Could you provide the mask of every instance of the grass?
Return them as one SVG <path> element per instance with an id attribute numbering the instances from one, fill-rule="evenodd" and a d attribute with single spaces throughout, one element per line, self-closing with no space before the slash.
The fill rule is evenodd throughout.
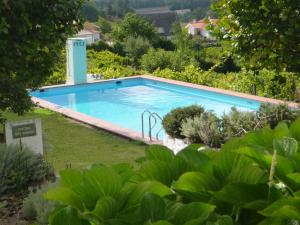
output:
<path id="1" fill-rule="evenodd" d="M 22 116 L 18 116 L 12 113 L 5 113 L 4 116 L 7 120 L 11 121 L 35 118 L 41 118 L 42 120 L 43 132 L 46 140 L 43 142 L 47 147 L 46 153 L 44 154 L 48 162 L 52 164 L 57 171 L 63 169 L 70 163 L 72 168 L 82 168 L 95 163 L 100 163 L 108 165 L 127 162 L 134 162 L 134 160 L 144 155 L 144 151 L 147 145 L 137 142 L 128 140 L 112 134 L 82 125 L 64 117 L 62 115 L 43 109 L 36 108 L 32 111 Z"/>

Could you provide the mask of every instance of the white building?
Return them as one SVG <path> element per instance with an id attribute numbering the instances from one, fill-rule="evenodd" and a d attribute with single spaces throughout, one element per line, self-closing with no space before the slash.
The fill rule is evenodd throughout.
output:
<path id="1" fill-rule="evenodd" d="M 205 20 L 200 20 L 198 21 L 194 21 L 190 23 L 187 24 L 186 27 L 188 31 L 189 34 L 193 36 L 198 35 L 200 35 L 205 38 L 210 39 L 214 39 L 211 35 L 210 31 L 207 28 L 207 26 L 210 24 Z M 213 26 L 214 25 L 217 23 L 217 20 L 215 19 L 211 19 L 210 22 Z"/>
<path id="2" fill-rule="evenodd" d="M 100 33 L 98 31 L 94 30 L 83 29 L 85 30 L 81 30 L 76 36 L 76 37 L 81 38 L 85 38 L 87 40 L 87 44 L 89 45 L 94 43 L 100 40 Z"/>

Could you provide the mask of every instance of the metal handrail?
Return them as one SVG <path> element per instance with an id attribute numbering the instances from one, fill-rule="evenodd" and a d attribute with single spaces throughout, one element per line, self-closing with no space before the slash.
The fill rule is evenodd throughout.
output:
<path id="1" fill-rule="evenodd" d="M 142 136 L 144 139 L 144 114 L 147 113 L 148 113 L 150 118 L 151 112 L 148 110 L 146 110 L 141 114 L 142 126 Z M 150 122 L 151 122 L 149 118 L 149 128 L 150 126 Z M 149 130 L 149 134 L 151 134 L 150 128 Z"/>
<path id="2" fill-rule="evenodd" d="M 141 115 L 142 125 L 142 137 L 145 138 L 144 123 L 144 117 L 145 113 L 147 113 L 149 114 L 148 118 L 149 128 L 148 133 L 150 141 L 152 141 L 152 131 L 155 127 L 157 124 L 157 118 L 161 120 L 162 122 L 162 119 L 158 114 L 154 112 L 150 112 L 149 110 L 145 110 Z M 158 136 L 162 129 L 162 126 L 156 134 L 156 138 L 158 141 Z M 152 125 L 152 118 L 154 119 L 154 123 Z"/>
<path id="3" fill-rule="evenodd" d="M 162 121 L 162 117 L 160 116 L 155 112 L 154 111 L 151 115 L 152 117 L 157 118 L 161 121 Z M 163 128 L 161 125 L 161 127 L 156 134 L 156 139 L 159 140 L 159 138 L 158 137 L 160 132 L 161 132 Z"/>

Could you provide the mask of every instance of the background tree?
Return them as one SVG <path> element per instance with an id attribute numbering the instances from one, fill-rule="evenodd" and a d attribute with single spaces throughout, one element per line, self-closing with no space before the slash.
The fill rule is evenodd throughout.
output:
<path id="1" fill-rule="evenodd" d="M 96 22 L 97 21 L 99 16 L 99 12 L 95 4 L 96 3 L 90 2 L 85 2 L 85 3 L 82 9 L 83 17 L 84 15 L 85 20 L 92 22 Z"/>
<path id="2" fill-rule="evenodd" d="M 132 37 L 136 38 L 140 36 L 144 38 L 144 39 L 148 39 L 151 44 L 157 41 L 159 37 L 156 28 L 145 19 L 144 18 L 132 13 L 128 13 L 122 22 L 116 26 L 113 32 L 113 36 L 115 41 L 123 42 L 127 37 Z"/>
<path id="3" fill-rule="evenodd" d="M 101 33 L 106 34 L 110 32 L 111 32 L 112 28 L 110 23 L 109 22 L 109 21 L 102 17 L 100 18 L 99 19 L 97 23 L 101 32 Z"/>
<path id="4" fill-rule="evenodd" d="M 121 17 L 125 15 L 126 13 L 130 11 L 129 6 L 129 0 L 116 0 L 115 5 L 114 3 L 114 8 L 115 14 L 117 17 Z"/>
<path id="5" fill-rule="evenodd" d="M 146 39 L 140 36 L 136 37 L 136 38 L 131 36 L 127 38 L 124 43 L 124 49 L 132 59 L 135 67 L 139 66 L 139 61 L 142 56 L 148 51 L 151 46 L 150 42 Z"/>
<path id="6" fill-rule="evenodd" d="M 293 1 L 289 0 L 261 0 L 257 1 L 247 0 L 219 0 L 214 3 L 213 8 L 219 13 L 219 20 L 216 32 L 221 39 L 230 39 L 233 44 L 235 52 L 240 55 L 248 67 L 257 69 L 266 68 L 280 70 L 300 71 L 300 0 Z"/>
<path id="7" fill-rule="evenodd" d="M 49 0 L 37 1 L 33 0 L 21 1 L 6 0 L 0 2 L 0 37 L 1 41 L 0 50 L 0 112 L 9 109 L 19 114 L 23 113 L 30 108 L 31 102 L 26 88 L 36 88 L 44 82 L 52 73 L 56 63 L 59 59 L 61 50 L 65 45 L 66 38 L 80 29 L 82 24 L 82 18 L 80 13 L 82 8 L 83 0 Z"/>

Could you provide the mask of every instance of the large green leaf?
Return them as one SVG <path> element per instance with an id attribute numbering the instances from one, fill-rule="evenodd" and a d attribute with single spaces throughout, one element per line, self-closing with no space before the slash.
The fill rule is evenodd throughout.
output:
<path id="1" fill-rule="evenodd" d="M 194 202 L 189 204 L 178 207 L 173 218 L 169 220 L 175 225 L 199 225 L 206 221 L 210 215 L 214 212 L 216 206 L 204 203 Z"/>
<path id="2" fill-rule="evenodd" d="M 244 146 L 246 147 L 241 147 L 233 151 L 237 153 L 248 157 L 254 161 L 259 165 L 266 168 L 268 165 L 265 159 L 264 154 L 266 154 L 266 152 L 261 151 L 249 146 Z M 269 154 L 268 152 L 267 154 Z"/>
<path id="3" fill-rule="evenodd" d="M 213 177 L 207 174 L 200 172 L 187 172 L 180 177 L 178 181 L 173 184 L 174 190 L 181 194 L 183 196 L 192 200 L 198 200 L 209 199 L 210 196 L 212 191 L 217 191 L 220 187 L 220 183 Z"/>
<path id="4" fill-rule="evenodd" d="M 155 181 L 145 181 L 139 183 L 133 187 L 131 189 L 130 193 L 127 194 L 127 199 L 125 208 L 129 209 L 129 210 L 137 208 L 140 205 L 141 201 L 146 193 L 152 193 L 162 197 L 170 195 L 174 195 L 173 194 L 169 187 L 159 182 Z"/>
<path id="5" fill-rule="evenodd" d="M 241 177 L 238 179 L 238 177 L 243 175 L 239 174 L 239 170 L 242 170 L 246 166 L 245 170 L 248 170 L 248 166 L 253 165 L 254 161 L 248 157 L 238 154 L 234 152 L 224 151 L 223 153 L 222 151 L 218 153 L 218 155 L 214 158 L 213 162 L 214 166 L 214 175 L 217 180 L 224 184 L 230 182 L 230 175 L 233 178 L 237 179 L 237 180 L 241 179 L 247 180 L 247 177 Z M 257 174 L 260 172 L 257 169 L 254 174 L 254 175 L 258 175 L 260 180 L 261 176 Z M 252 182 L 253 184 L 253 181 L 249 181 L 251 177 L 248 177 L 248 182 Z M 249 174 L 251 173 L 250 171 Z"/>
<path id="6" fill-rule="evenodd" d="M 228 140 L 225 144 L 223 144 L 221 149 L 223 150 L 221 151 L 231 151 L 235 149 L 237 149 L 243 146 L 245 146 L 245 143 L 243 143 L 243 139 L 239 138 L 235 137 L 237 138 L 232 138 Z"/>
<path id="7" fill-rule="evenodd" d="M 91 214 L 98 218 L 99 221 L 103 222 L 108 219 L 111 218 L 113 218 L 119 211 L 119 207 L 117 201 L 113 198 L 109 196 L 105 196 L 105 197 L 100 198 L 97 202 L 95 209 L 93 210 Z"/>
<path id="8" fill-rule="evenodd" d="M 147 161 L 141 165 L 140 175 L 149 180 L 155 180 L 160 182 L 164 184 L 169 186 L 175 178 L 174 175 L 174 170 L 176 170 L 176 168 L 172 168 L 171 165 L 172 162 L 167 162 L 156 160 L 149 160 Z"/>
<path id="9" fill-rule="evenodd" d="M 278 139 L 274 139 L 273 143 L 274 149 L 276 149 L 278 152 L 280 154 L 289 158 L 290 158 L 294 157 L 297 153 L 298 149 L 298 143 L 295 139 L 287 137 L 285 137 Z"/>
<path id="10" fill-rule="evenodd" d="M 300 118 L 298 118 L 295 122 L 291 124 L 290 128 L 290 132 L 293 138 L 294 138 L 300 142 Z"/>
<path id="11" fill-rule="evenodd" d="M 69 206 L 65 207 L 60 207 L 58 208 L 50 215 L 49 220 L 50 225 L 91 225 L 90 223 L 79 218 L 78 214 L 76 210 Z"/>
<path id="12" fill-rule="evenodd" d="M 268 218 L 266 219 L 265 219 L 258 224 L 259 225 L 291 225 L 293 224 L 289 224 L 287 220 L 282 218 Z"/>
<path id="13" fill-rule="evenodd" d="M 287 174 L 293 173 L 295 170 L 295 165 L 290 160 L 283 156 L 279 155 L 277 155 L 276 158 L 275 171 L 275 175 L 279 177 L 284 179 L 285 178 Z M 269 172 L 272 164 L 272 156 L 270 155 L 266 156 L 265 157 L 266 161 L 268 165 L 269 170 Z"/>
<path id="14" fill-rule="evenodd" d="M 300 173 L 291 173 L 287 175 L 288 178 L 297 184 L 300 185 Z"/>
<path id="15" fill-rule="evenodd" d="M 204 146 L 201 144 L 191 144 L 189 145 L 180 151 L 179 153 L 182 152 L 186 152 L 190 151 L 194 152 L 195 151 L 199 151 L 200 147 Z"/>
<path id="16" fill-rule="evenodd" d="M 278 124 L 274 130 L 274 139 L 280 139 L 286 137 L 290 137 L 290 132 L 289 128 L 287 124 L 283 122 L 282 122 Z"/>
<path id="17" fill-rule="evenodd" d="M 254 132 L 252 132 L 244 136 L 241 141 L 242 142 L 244 146 L 250 146 L 262 151 L 262 152 L 267 151 L 273 152 L 272 151 L 273 142 L 274 136 L 274 132 L 271 128 L 267 127 L 260 131 Z"/>
<path id="18" fill-rule="evenodd" d="M 154 223 L 148 223 L 144 225 L 173 225 L 173 224 L 165 220 L 161 220 L 159 221 L 158 221 Z"/>
<path id="19" fill-rule="evenodd" d="M 143 198 L 141 204 L 141 210 L 142 220 L 144 221 L 148 221 L 155 222 L 161 220 L 165 218 L 166 205 L 163 199 L 159 196 L 155 194 L 150 193 L 146 193 Z"/>
<path id="20" fill-rule="evenodd" d="M 83 203 L 88 209 L 92 210 L 98 198 L 97 193 L 95 193 L 93 188 L 90 186 L 88 182 L 85 182 L 84 176 L 84 172 L 81 172 L 77 170 L 68 169 L 60 172 L 61 180 L 60 178 L 61 184 L 61 186 L 64 187 L 68 188 L 78 195 L 82 199 Z"/>
<path id="21" fill-rule="evenodd" d="M 104 196 L 108 196 L 115 197 L 120 191 L 122 187 L 122 180 L 120 175 L 113 169 L 108 167 L 102 166 L 93 166 L 91 169 L 86 171 L 84 175 L 86 183 L 87 181 L 89 185 L 93 190 L 90 190 L 97 194 L 99 198 Z"/>
<path id="22" fill-rule="evenodd" d="M 174 159 L 175 155 L 174 155 L 173 151 L 164 146 L 160 145 L 150 145 L 146 150 L 145 152 L 147 159 L 152 160 L 158 160 L 166 162 L 168 162 Z"/>
<path id="23" fill-rule="evenodd" d="M 268 174 L 263 170 L 259 167 L 255 165 L 251 164 L 245 164 L 244 166 L 242 165 L 237 166 L 234 168 L 232 170 L 228 177 L 228 182 L 235 183 L 241 183 L 250 184 L 263 183 L 261 182 L 267 183 L 268 179 Z"/>
<path id="24" fill-rule="evenodd" d="M 176 157 L 182 160 L 186 164 L 186 168 L 190 171 L 197 171 L 201 170 L 202 171 L 204 170 L 206 165 L 205 164 L 211 160 L 205 153 L 197 151 L 199 150 L 197 149 L 192 146 L 184 149 L 177 154 Z"/>
<path id="25" fill-rule="evenodd" d="M 221 216 L 217 215 L 216 217 L 217 218 L 213 220 L 206 223 L 204 224 L 207 225 L 235 225 L 235 224 L 230 216 Z"/>
<path id="26" fill-rule="evenodd" d="M 123 164 L 117 164 L 112 166 L 112 167 L 120 176 L 123 184 L 127 182 L 130 179 L 136 174 L 132 165 L 125 163 L 121 163 Z"/>
<path id="27" fill-rule="evenodd" d="M 81 197 L 71 190 L 65 187 L 57 187 L 48 191 L 45 195 L 46 199 L 59 202 L 64 204 L 69 205 L 80 210 L 83 210 L 84 208 L 83 201 Z"/>
<path id="28" fill-rule="evenodd" d="M 281 218 L 288 219 L 293 219 L 300 220 L 300 199 L 298 198 L 290 198 L 286 199 L 282 199 L 275 202 L 260 212 L 263 215 L 267 217 Z"/>
<path id="29" fill-rule="evenodd" d="M 269 188 L 267 184 L 247 184 L 243 183 L 237 184 L 230 183 L 223 188 L 219 191 L 215 193 L 214 197 L 218 200 L 234 205 L 238 207 L 242 207 L 255 201 L 260 200 L 268 200 L 269 194 Z"/>

